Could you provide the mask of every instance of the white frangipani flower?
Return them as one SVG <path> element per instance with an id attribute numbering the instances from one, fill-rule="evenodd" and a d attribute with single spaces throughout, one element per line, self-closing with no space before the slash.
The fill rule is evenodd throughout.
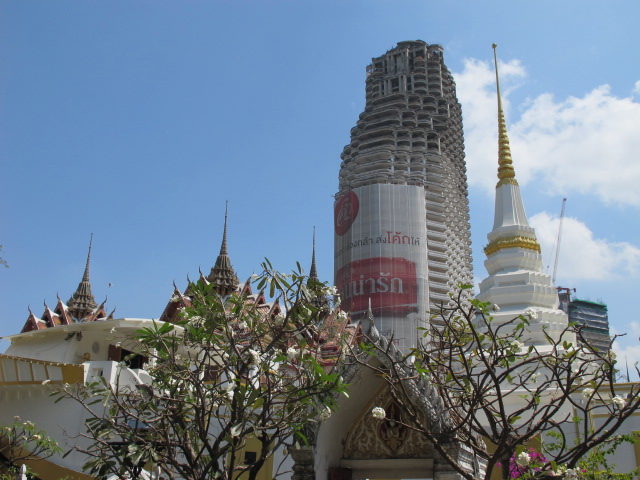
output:
<path id="1" fill-rule="evenodd" d="M 568 480 L 576 480 L 579 476 L 580 471 L 576 468 L 567 468 L 565 472 L 565 479 Z"/>
<path id="2" fill-rule="evenodd" d="M 527 466 L 531 462 L 531 458 L 529 454 L 526 452 L 522 452 L 516 456 L 516 463 L 520 466 Z"/>
<path id="3" fill-rule="evenodd" d="M 385 410 L 381 407 L 374 407 L 371 412 L 371 414 L 374 418 L 378 420 L 382 420 L 386 418 L 386 414 Z"/>
<path id="4" fill-rule="evenodd" d="M 337 295 L 337 287 L 333 286 L 328 286 L 323 289 L 323 293 L 326 295 L 330 295 L 332 296 Z"/>
<path id="5" fill-rule="evenodd" d="M 593 394 L 595 390 L 592 388 L 587 387 L 582 390 L 582 397 L 586 400 L 588 400 Z"/>
<path id="6" fill-rule="evenodd" d="M 539 314 L 538 313 L 537 311 L 531 308 L 528 309 L 523 312 L 523 315 L 528 317 L 533 320 L 537 319 Z"/>
<path id="7" fill-rule="evenodd" d="M 627 403 L 626 399 L 618 395 L 617 395 L 611 399 L 614 405 L 620 409 L 624 408 L 625 407 Z"/>
<path id="8" fill-rule="evenodd" d="M 499 305 L 495 304 L 492 305 L 492 310 L 499 313 L 500 309 Z"/>
<path id="9" fill-rule="evenodd" d="M 340 320 L 347 320 L 348 316 L 348 314 L 342 310 L 338 312 L 337 317 Z"/>
<path id="10" fill-rule="evenodd" d="M 300 351 L 294 347 L 289 347 L 286 352 L 288 360 L 295 360 L 300 355 Z"/>
<path id="11" fill-rule="evenodd" d="M 248 349 L 248 353 L 250 357 L 249 362 L 250 365 L 257 365 L 259 364 L 261 360 L 261 356 L 259 352 L 253 349 Z"/>
<path id="12" fill-rule="evenodd" d="M 320 420 L 327 420 L 332 414 L 332 413 L 331 409 L 327 406 L 325 404 L 319 413 L 319 416 Z"/>

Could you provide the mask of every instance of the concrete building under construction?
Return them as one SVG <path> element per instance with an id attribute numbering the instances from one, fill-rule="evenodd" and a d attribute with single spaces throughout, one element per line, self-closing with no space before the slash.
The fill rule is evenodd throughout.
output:
<path id="1" fill-rule="evenodd" d="M 560 308 L 568 314 L 569 322 L 575 323 L 581 327 L 581 334 L 584 341 L 597 350 L 601 352 L 606 352 L 610 350 L 611 344 L 611 338 L 609 329 L 608 312 L 607 304 L 572 297 L 572 292 L 576 293 L 574 289 L 559 287 L 558 292 L 560 303 Z"/>
<path id="2" fill-rule="evenodd" d="M 444 64 L 442 47 L 417 40 L 401 42 L 381 56 L 373 59 L 367 70 L 365 108 L 351 134 L 351 141 L 343 150 L 335 212 L 335 262 L 336 284 L 342 292 L 352 313 L 356 316 L 367 308 L 368 298 L 372 303 L 372 312 L 377 321 L 382 317 L 391 315 L 408 317 L 413 313 L 423 317 L 424 312 L 448 301 L 448 293 L 455 290 L 460 283 L 472 283 L 469 213 L 461 112 L 452 75 Z M 397 338 L 413 331 L 399 332 L 396 326 L 382 324 L 383 331 L 395 333 Z M 403 312 L 387 312 L 391 304 L 404 308 Z M 353 224 L 359 213 L 362 224 Z M 395 293 L 397 298 L 384 298 Z M 418 290 L 415 295 L 408 290 Z"/>

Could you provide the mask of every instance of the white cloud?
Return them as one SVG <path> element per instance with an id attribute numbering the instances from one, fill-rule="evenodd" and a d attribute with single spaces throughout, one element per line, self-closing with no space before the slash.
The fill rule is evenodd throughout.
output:
<path id="1" fill-rule="evenodd" d="M 640 95 L 640 80 L 639 80 L 635 82 L 634 87 L 633 93 L 639 95 Z"/>
<path id="2" fill-rule="evenodd" d="M 632 97 L 624 98 L 614 96 L 607 85 L 596 87 L 581 98 L 573 97 L 558 100 L 548 93 L 540 95 L 520 106 L 521 116 L 516 122 L 509 122 L 509 87 L 526 78 L 526 72 L 519 61 L 515 60 L 501 66 L 501 82 L 508 87 L 503 89 L 503 101 L 507 115 L 513 156 L 518 179 L 522 185 L 532 181 L 538 182 L 543 190 L 555 195 L 576 192 L 597 195 L 603 202 L 640 206 L 640 160 L 640 136 L 637 129 L 640 124 L 640 103 Z M 463 73 L 456 74 L 457 92 L 463 107 L 469 182 L 492 190 L 496 182 L 497 152 L 495 77 L 488 63 L 473 59 L 465 60 Z M 640 81 L 635 84 L 636 93 L 640 91 Z"/>
<path id="3" fill-rule="evenodd" d="M 627 242 L 610 242 L 606 240 L 595 238 L 593 233 L 582 221 L 566 216 L 563 222 L 558 269 L 558 283 L 569 280 L 598 280 L 603 281 L 640 276 L 640 248 Z M 552 267 L 555 253 L 554 249 L 558 231 L 559 217 L 549 215 L 547 212 L 541 212 L 530 218 L 530 224 L 535 228 L 537 236 L 542 248 L 545 264 Z"/>
<path id="4" fill-rule="evenodd" d="M 617 366 L 626 379 L 626 370 L 628 365 L 630 381 L 638 381 L 638 375 L 636 371 L 636 363 L 640 369 L 640 346 L 638 343 L 638 338 L 640 335 L 640 322 L 632 321 L 625 325 L 627 329 L 626 335 L 617 338 L 613 344 L 613 348 L 617 355 L 618 364 Z M 610 334 L 622 333 L 612 327 Z"/>

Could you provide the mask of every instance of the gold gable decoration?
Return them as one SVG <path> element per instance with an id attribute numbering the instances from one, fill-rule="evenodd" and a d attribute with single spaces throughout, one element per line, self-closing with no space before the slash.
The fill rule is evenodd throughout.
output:
<path id="1" fill-rule="evenodd" d="M 400 458 L 433 458 L 433 447 L 422 434 L 403 425 L 411 422 L 407 415 L 389 394 L 386 388 L 376 396 L 374 400 L 360 416 L 347 435 L 343 452 L 343 458 L 354 460 Z M 384 408 L 387 417 L 382 421 L 373 419 L 371 415 L 371 409 L 376 406 Z"/>

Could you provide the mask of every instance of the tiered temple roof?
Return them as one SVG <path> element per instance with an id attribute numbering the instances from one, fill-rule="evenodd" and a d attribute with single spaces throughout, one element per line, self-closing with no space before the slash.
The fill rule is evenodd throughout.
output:
<path id="1" fill-rule="evenodd" d="M 225 207 L 225 216 L 222 240 L 219 253 L 209 275 L 205 277 L 201 270 L 197 283 L 208 285 L 214 285 L 214 291 L 219 295 L 223 297 L 227 296 L 233 293 L 242 293 L 251 296 L 260 308 L 269 308 L 264 295 L 260 294 L 256 296 L 251 292 L 250 284 L 247 280 L 242 286 L 233 267 L 228 253 L 227 244 L 227 226 L 228 216 L 227 207 Z M 179 311 L 183 308 L 191 306 L 191 299 L 189 285 L 182 293 L 174 283 L 174 292 L 163 312 L 159 320 L 173 323 L 178 320 Z"/>
<path id="2" fill-rule="evenodd" d="M 223 236 L 219 254 L 214 265 L 206 279 L 207 282 L 216 286 L 216 290 L 218 294 L 225 296 L 237 291 L 240 283 L 235 271 L 232 266 L 227 250 L 227 207 L 225 207 L 225 218 L 224 223 Z"/>
<path id="3" fill-rule="evenodd" d="M 90 280 L 90 266 L 92 243 L 92 235 L 91 237 L 84 272 L 81 280 L 76 290 L 66 304 L 58 297 L 56 305 L 53 311 L 45 302 L 43 314 L 38 318 L 29 308 L 29 315 L 25 323 L 21 333 L 75 323 L 102 320 L 112 317 L 112 312 L 109 316 L 105 309 L 105 304 L 106 300 L 99 305 L 96 302 L 92 292 Z"/>
<path id="4" fill-rule="evenodd" d="M 239 281 L 228 254 L 227 241 L 227 213 L 225 208 L 225 217 L 222 241 L 219 254 L 210 273 L 207 277 L 200 271 L 196 283 L 202 285 L 214 285 L 213 291 L 223 297 L 232 293 L 236 293 L 244 296 L 247 302 L 254 304 L 256 309 L 263 318 L 272 318 L 283 313 L 281 307 L 278 302 L 268 302 L 264 292 L 253 293 L 250 280 L 242 284 Z M 348 343 L 355 343 L 363 331 L 358 324 L 351 324 L 349 317 L 336 311 L 330 311 L 327 296 L 322 292 L 318 291 L 312 302 L 317 308 L 321 309 L 317 333 L 310 343 L 320 347 L 320 364 L 327 368 L 333 367 L 342 354 L 342 343 L 339 339 L 347 338 Z M 174 323 L 180 320 L 180 311 L 193 305 L 189 286 L 182 292 L 174 283 L 174 291 L 159 320 L 166 322 Z M 309 272 L 308 286 L 312 289 L 325 286 L 319 280 L 317 272 L 315 250 L 315 231 L 314 233 L 311 264 Z"/>

